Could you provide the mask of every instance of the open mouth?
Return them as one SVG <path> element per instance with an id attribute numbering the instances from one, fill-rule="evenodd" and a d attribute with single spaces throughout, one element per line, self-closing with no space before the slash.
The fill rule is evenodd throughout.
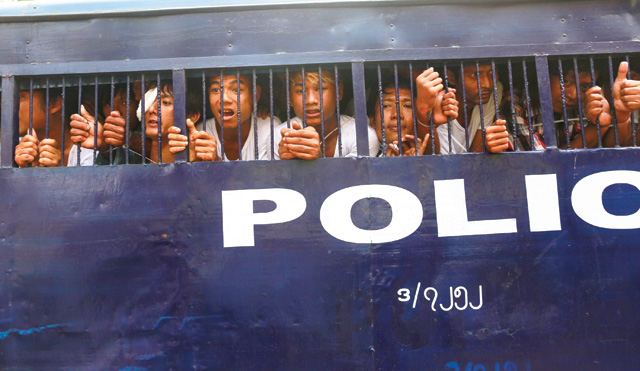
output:
<path id="1" fill-rule="evenodd" d="M 225 121 L 230 120 L 234 118 L 236 113 L 234 110 L 228 109 L 224 109 L 223 114 L 223 121 Z"/>
<path id="2" fill-rule="evenodd" d="M 146 123 L 147 126 L 150 127 L 157 127 L 158 125 L 158 121 L 157 116 L 149 119 L 148 120 Z"/>

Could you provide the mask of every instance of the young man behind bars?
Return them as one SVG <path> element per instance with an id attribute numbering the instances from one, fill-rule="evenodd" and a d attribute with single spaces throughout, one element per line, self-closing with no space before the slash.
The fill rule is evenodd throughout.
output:
<path id="1" fill-rule="evenodd" d="M 21 90 L 19 96 L 19 136 L 22 137 L 14 152 L 14 161 L 21 167 L 35 166 L 48 167 L 61 166 L 62 153 L 68 162 L 70 150 L 74 144 L 71 140 L 70 132 L 63 127 L 61 112 L 64 106 L 68 112 L 76 109 L 74 105 L 77 100 L 72 89 L 67 89 L 64 101 L 61 96 L 62 88 L 50 88 L 48 110 L 49 130 L 48 137 L 46 137 L 47 106 L 45 89 L 33 89 L 32 120 L 32 130 L 29 132 L 30 106 L 30 90 Z M 64 148 L 61 149 L 61 140 L 64 135 Z"/>
<path id="2" fill-rule="evenodd" d="M 291 119 L 291 128 L 288 128 L 286 123 L 281 124 L 276 131 L 276 143 L 279 143 L 279 157 L 283 159 L 291 159 L 295 158 L 310 159 L 321 157 L 322 145 L 324 141 L 324 157 L 358 157 L 355 119 L 346 115 L 337 116 L 337 109 L 343 95 L 343 84 L 339 80 L 337 90 L 335 76 L 333 71 L 322 71 L 322 77 L 318 71 L 305 72 L 304 79 L 304 92 L 302 88 L 303 82 L 302 72 L 295 72 L 291 74 L 289 80 L 290 96 L 289 103 L 297 116 Z M 367 125 L 369 142 L 368 155 L 376 156 L 379 149 L 379 144 L 375 130 Z M 320 138 L 321 131 L 324 124 L 324 137 Z M 307 126 L 303 128 L 305 121 Z"/>
<path id="3" fill-rule="evenodd" d="M 469 145 L 469 152 L 482 152 L 486 150 L 493 153 L 503 152 L 512 147 L 512 140 L 507 130 L 503 111 L 497 118 L 495 110 L 493 75 L 491 65 L 485 64 L 479 65 L 479 76 L 474 65 L 463 66 L 464 77 L 460 76 L 460 70 L 448 69 L 447 74 L 450 84 L 454 89 L 457 101 L 463 102 L 462 92 L 464 88 L 467 106 L 466 117 L 470 118 L 468 124 L 463 120 L 462 124 L 456 120 L 452 120 L 450 124 L 442 124 L 438 126 L 441 153 L 449 154 L 448 127 L 451 127 L 452 153 L 462 153 L 467 152 L 465 131 L 468 131 Z M 431 68 L 422 73 L 416 80 L 418 92 L 417 103 L 418 109 L 416 113 L 418 120 L 426 126 L 430 121 L 427 114 L 434 105 L 428 102 L 434 102 L 433 97 L 435 89 L 442 86 L 442 78 Z M 496 89 L 500 106 L 505 100 L 502 84 L 498 82 Z M 484 144 L 481 129 L 482 118 L 484 119 L 485 135 L 486 140 Z M 481 119 L 479 104 L 482 98 L 483 115 Z M 429 93 L 420 95 L 421 90 Z M 480 91 L 478 87 L 478 81 L 480 85 Z"/>
<path id="4" fill-rule="evenodd" d="M 411 90 L 409 80 L 400 76 L 398 83 L 398 106 L 396 102 L 395 76 L 387 74 L 381 78 L 382 94 L 382 108 L 383 116 L 381 117 L 380 106 L 380 93 L 370 95 L 367 111 L 369 116 L 370 125 L 375 129 L 382 151 L 386 148 L 386 156 L 392 157 L 401 155 L 399 146 L 402 146 L 402 155 L 432 154 L 432 145 L 428 130 L 419 131 L 414 129 L 414 123 Z M 455 89 L 446 94 L 441 90 L 437 92 L 435 105 L 432 110 L 435 122 L 447 123 L 447 115 L 451 121 L 458 117 L 458 103 L 455 99 Z M 436 154 L 440 148 L 437 129 L 434 134 Z M 400 121 L 401 131 L 398 135 L 398 117 Z M 382 117 L 384 117 L 384 142 L 383 139 L 383 123 Z M 416 141 L 415 132 L 419 136 Z"/>

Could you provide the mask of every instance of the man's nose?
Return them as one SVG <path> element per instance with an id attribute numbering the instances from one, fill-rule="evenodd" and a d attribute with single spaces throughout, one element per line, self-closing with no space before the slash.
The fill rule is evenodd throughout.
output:
<path id="1" fill-rule="evenodd" d="M 225 105 L 230 104 L 232 104 L 236 98 L 234 95 L 234 91 L 231 89 L 225 89 L 223 96 L 223 102 Z"/>
<path id="2" fill-rule="evenodd" d="M 158 101 L 154 100 L 149 107 L 149 110 L 147 110 L 151 113 L 157 113 L 157 102 Z"/>
<path id="3" fill-rule="evenodd" d="M 565 94 L 567 101 L 574 102 L 577 98 L 577 89 L 575 85 L 565 89 Z"/>
<path id="4" fill-rule="evenodd" d="M 319 94 L 313 89 L 312 89 L 307 92 L 306 102 L 309 104 L 314 104 L 318 103 L 319 99 Z"/>
<path id="5" fill-rule="evenodd" d="M 493 88 L 493 82 L 492 77 L 487 74 L 481 74 L 480 81 L 481 89 L 484 90 L 489 90 Z"/>

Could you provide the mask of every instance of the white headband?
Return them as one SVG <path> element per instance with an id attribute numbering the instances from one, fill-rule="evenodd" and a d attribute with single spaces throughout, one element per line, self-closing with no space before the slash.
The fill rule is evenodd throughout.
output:
<path id="1" fill-rule="evenodd" d="M 147 91 L 144 96 L 145 106 L 145 113 L 148 112 L 151 107 L 155 103 L 157 99 L 157 95 L 158 91 L 156 87 Z M 140 101 L 139 105 L 136 112 L 139 121 L 142 121 L 142 112 L 141 114 L 142 101 Z"/>

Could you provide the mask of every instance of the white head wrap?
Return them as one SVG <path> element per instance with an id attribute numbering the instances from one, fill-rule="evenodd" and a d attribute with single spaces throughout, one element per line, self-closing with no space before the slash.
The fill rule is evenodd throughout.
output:
<path id="1" fill-rule="evenodd" d="M 145 104 L 145 113 L 148 112 L 152 105 L 156 104 L 157 96 L 158 91 L 157 88 L 155 88 L 148 90 L 145 94 L 144 98 Z M 142 106 L 142 101 L 140 101 L 139 105 L 136 112 L 139 121 L 142 121 L 142 114 L 141 110 Z"/>

